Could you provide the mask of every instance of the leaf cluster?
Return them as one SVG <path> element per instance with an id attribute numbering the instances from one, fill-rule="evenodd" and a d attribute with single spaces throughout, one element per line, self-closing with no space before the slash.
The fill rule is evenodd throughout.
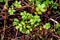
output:
<path id="1" fill-rule="evenodd" d="M 50 23 L 46 23 L 45 25 L 42 26 L 46 29 L 49 29 L 51 27 Z"/>
<path id="2" fill-rule="evenodd" d="M 15 1 L 11 6 L 8 11 L 10 15 L 13 15 L 15 11 L 14 8 L 21 8 L 21 2 Z"/>
<path id="3" fill-rule="evenodd" d="M 22 33 L 29 34 L 30 32 L 30 30 L 31 32 L 33 28 L 38 26 L 39 25 L 41 20 L 40 21 L 40 16 L 37 15 L 33 16 L 32 14 L 28 13 L 25 11 L 23 12 L 21 12 L 20 15 L 22 16 L 22 20 L 19 20 L 15 18 L 13 24 L 14 27 L 15 25 L 17 30 L 18 28 Z"/>
<path id="4" fill-rule="evenodd" d="M 41 0 L 35 0 L 36 10 L 36 12 L 34 13 L 39 14 L 41 15 L 42 13 L 47 11 L 47 9 L 50 5 L 53 6 L 54 9 L 57 9 L 58 5 L 57 3 L 52 0 L 43 0 L 45 1 Z"/>

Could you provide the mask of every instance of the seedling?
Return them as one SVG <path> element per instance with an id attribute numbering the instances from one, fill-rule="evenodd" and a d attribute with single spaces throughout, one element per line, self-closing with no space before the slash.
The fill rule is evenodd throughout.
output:
<path id="1" fill-rule="evenodd" d="M 8 11 L 10 15 L 13 15 L 15 11 L 14 8 L 16 7 L 17 8 L 21 8 L 21 2 L 15 1 L 11 6 Z"/>
<path id="2" fill-rule="evenodd" d="M 21 2 L 15 1 L 13 5 L 17 8 L 21 8 Z"/>
<path id="3" fill-rule="evenodd" d="M 29 34 L 30 32 L 30 30 L 31 32 L 33 28 L 38 26 L 39 25 L 41 20 L 40 21 L 40 16 L 37 15 L 33 16 L 32 14 L 28 13 L 25 11 L 23 12 L 21 12 L 20 15 L 22 16 L 22 20 L 20 22 L 18 19 L 14 19 L 13 26 L 16 26 L 16 29 L 19 29 L 22 33 Z"/>
<path id="4" fill-rule="evenodd" d="M 41 13 L 46 11 L 45 6 L 46 8 L 45 4 L 39 5 L 41 4 L 37 4 L 36 10 L 38 13 L 39 14 L 43 14 Z"/>
<path id="5" fill-rule="evenodd" d="M 46 29 L 49 29 L 51 27 L 50 23 L 46 23 L 43 27 Z"/>
<path id="6" fill-rule="evenodd" d="M 40 15 L 44 12 L 46 12 L 48 7 L 50 6 L 48 5 L 52 5 L 54 9 L 57 9 L 58 4 L 56 3 L 52 0 L 49 1 L 49 0 L 44 1 L 40 0 L 35 0 L 36 4 L 35 2 L 36 6 L 36 10 L 35 14 L 39 14 Z"/>
<path id="7" fill-rule="evenodd" d="M 15 11 L 12 5 L 11 8 L 10 7 L 8 11 L 10 15 L 13 15 Z"/>

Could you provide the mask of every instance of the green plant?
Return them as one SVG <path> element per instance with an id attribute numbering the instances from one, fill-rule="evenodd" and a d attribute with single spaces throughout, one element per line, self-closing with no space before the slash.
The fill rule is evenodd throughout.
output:
<path id="1" fill-rule="evenodd" d="M 49 5 L 53 6 L 54 9 L 57 9 L 58 4 L 52 0 L 43 0 L 45 1 L 41 0 L 35 0 L 36 8 L 36 10 L 35 14 L 39 14 L 40 15 L 44 12 L 46 12 L 48 7 L 49 7 Z"/>
<path id="2" fill-rule="evenodd" d="M 36 10 L 35 14 L 37 14 L 41 15 L 42 13 L 47 11 L 47 8 L 49 5 L 48 6 L 49 2 L 48 0 L 45 1 L 39 0 L 37 1 L 36 2 Z"/>
<path id="3" fill-rule="evenodd" d="M 21 8 L 21 2 L 16 1 L 12 4 L 17 8 Z"/>
<path id="4" fill-rule="evenodd" d="M 46 29 L 49 29 L 51 27 L 50 23 L 46 23 L 45 25 L 42 26 Z"/>
<path id="5" fill-rule="evenodd" d="M 33 16 L 32 14 L 28 13 L 25 11 L 23 12 L 21 12 L 20 15 L 22 16 L 22 20 L 20 21 L 21 20 L 18 21 L 19 20 L 15 19 L 14 20 L 18 20 L 16 21 L 13 22 L 13 26 L 16 26 L 16 29 L 19 29 L 22 33 L 29 34 L 30 32 L 30 30 L 31 32 L 33 28 L 38 26 L 39 25 L 41 20 L 40 21 L 40 16 L 37 15 Z M 15 23 L 14 24 L 14 22 L 15 22 Z"/>
<path id="6" fill-rule="evenodd" d="M 17 18 L 14 18 L 13 26 L 18 25 L 19 21 Z"/>
<path id="7" fill-rule="evenodd" d="M 8 11 L 10 15 L 13 15 L 15 11 L 13 6 L 11 6 L 11 9 L 10 7 Z"/>
<path id="8" fill-rule="evenodd" d="M 10 7 L 8 11 L 10 15 L 13 15 L 15 11 L 14 8 L 17 7 L 15 8 L 20 8 L 21 6 L 21 2 L 15 1 Z"/>
<path id="9" fill-rule="evenodd" d="M 36 10 L 38 14 L 42 14 L 42 12 L 44 12 L 48 9 L 44 8 L 46 7 L 45 4 L 40 4 L 42 5 L 38 4 L 37 3 Z"/>
<path id="10" fill-rule="evenodd" d="M 55 27 L 56 29 L 60 28 L 60 24 L 56 24 Z"/>

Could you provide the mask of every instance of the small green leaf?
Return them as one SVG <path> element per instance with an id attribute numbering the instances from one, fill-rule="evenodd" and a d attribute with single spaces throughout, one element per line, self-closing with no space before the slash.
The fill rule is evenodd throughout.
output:
<path id="1" fill-rule="evenodd" d="M 19 26 L 22 26 L 22 24 L 19 24 Z"/>
<path id="2" fill-rule="evenodd" d="M 16 26 L 16 29 L 19 29 L 19 26 Z"/>
<path id="3" fill-rule="evenodd" d="M 18 25 L 17 22 L 13 22 L 13 26 Z"/>
<path id="4" fill-rule="evenodd" d="M 21 25 L 19 28 L 19 29 L 21 32 L 23 28 L 22 27 Z"/>
<path id="5" fill-rule="evenodd" d="M 26 33 L 29 34 L 30 32 L 31 31 L 27 30 Z"/>
<path id="6" fill-rule="evenodd" d="M 20 21 L 16 18 L 14 18 L 14 22 L 18 22 Z"/>
<path id="7" fill-rule="evenodd" d="M 25 25 L 24 21 L 21 21 L 21 24 L 24 25 Z"/>
<path id="8" fill-rule="evenodd" d="M 30 26 L 25 26 L 30 29 L 32 27 Z"/>

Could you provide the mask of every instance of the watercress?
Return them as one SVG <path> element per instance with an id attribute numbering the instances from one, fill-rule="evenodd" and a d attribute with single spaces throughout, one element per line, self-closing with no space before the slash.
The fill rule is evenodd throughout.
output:
<path id="1" fill-rule="evenodd" d="M 21 8 L 21 2 L 16 1 L 12 4 L 17 8 Z"/>
<path id="2" fill-rule="evenodd" d="M 42 26 L 46 29 L 49 29 L 51 27 L 50 23 L 46 23 L 45 25 Z"/>
<path id="3" fill-rule="evenodd" d="M 9 10 L 8 11 L 10 15 L 13 15 L 15 11 L 13 5 L 9 8 Z"/>
<path id="4" fill-rule="evenodd" d="M 28 13 L 25 11 L 23 12 L 21 12 L 20 15 L 22 16 L 22 20 L 21 21 L 17 19 L 14 19 L 13 26 L 16 26 L 16 29 L 19 29 L 22 33 L 29 34 L 30 32 L 30 30 L 31 32 L 33 28 L 38 26 L 39 25 L 41 20 L 40 21 L 40 16 L 37 15 L 33 16 L 32 14 Z M 17 21 L 16 22 L 16 20 L 17 20 Z M 15 22 L 15 23 L 14 24 L 14 22 Z"/>
<path id="5" fill-rule="evenodd" d="M 15 8 L 21 8 L 21 2 L 16 1 L 10 6 L 8 11 L 10 15 L 13 15 L 16 10 L 13 8 L 17 7 Z"/>
<path id="6" fill-rule="evenodd" d="M 44 12 L 46 12 L 48 7 L 49 7 L 49 5 L 53 6 L 54 9 L 57 9 L 58 4 L 52 0 L 43 0 L 45 1 L 41 0 L 35 0 L 36 11 L 35 14 L 39 14 L 40 15 Z"/>

